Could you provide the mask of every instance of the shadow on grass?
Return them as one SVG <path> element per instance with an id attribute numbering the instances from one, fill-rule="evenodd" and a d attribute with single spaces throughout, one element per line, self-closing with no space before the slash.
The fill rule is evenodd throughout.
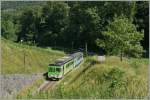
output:
<path id="1" fill-rule="evenodd" d="M 48 76 L 48 72 L 44 72 L 46 73 L 43 73 L 43 76 L 45 80 L 49 80 Z"/>
<path id="2" fill-rule="evenodd" d="M 56 50 L 65 52 L 67 54 L 73 53 L 74 50 L 70 49 L 70 48 L 58 47 L 52 47 L 52 50 Z"/>
<path id="3" fill-rule="evenodd" d="M 46 73 L 43 73 L 43 76 L 46 81 L 59 81 L 59 79 L 49 78 L 48 77 L 48 72 L 44 72 Z"/>

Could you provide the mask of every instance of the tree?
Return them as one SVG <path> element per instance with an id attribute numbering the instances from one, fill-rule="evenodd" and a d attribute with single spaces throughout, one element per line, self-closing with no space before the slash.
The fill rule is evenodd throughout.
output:
<path id="1" fill-rule="evenodd" d="M 17 40 L 17 34 L 20 30 L 20 26 L 17 21 L 19 20 L 17 20 L 18 16 L 17 14 L 13 14 L 11 11 L 11 13 L 2 11 L 2 13 L 1 20 L 2 18 L 1 23 L 1 32 L 3 37 L 10 40 L 15 41 Z"/>
<path id="2" fill-rule="evenodd" d="M 120 17 L 114 17 L 114 18 L 113 22 L 109 23 L 109 25 L 107 27 L 107 31 L 102 32 L 103 38 L 104 39 L 97 39 L 96 41 L 97 45 L 104 48 L 107 53 L 116 54 L 120 54 L 120 56 L 121 62 L 124 55 L 139 57 L 141 54 L 143 50 L 142 45 L 141 47 L 140 42 L 143 38 L 143 34 L 142 32 L 138 32 L 135 25 L 130 21 L 129 20 L 129 19 L 122 16 Z"/>
<path id="3" fill-rule="evenodd" d="M 99 50 L 99 48 L 95 42 L 96 39 L 103 40 L 104 35 L 102 33 L 108 28 L 105 26 L 109 26 L 109 23 L 113 21 L 113 17 L 116 15 L 119 16 L 124 15 L 124 17 L 128 18 L 128 20 L 132 22 L 134 19 L 134 24 L 140 27 L 137 27 L 137 31 L 142 31 L 143 28 L 144 30 L 144 39 L 141 43 L 148 52 L 148 38 L 149 34 L 148 13 L 148 2 L 123 1 L 108 2 L 109 1 L 99 2 L 93 2 L 89 1 L 81 2 L 77 1 L 69 2 L 68 1 L 62 2 L 49 2 L 49 1 L 44 3 L 42 2 L 36 3 L 32 2 L 28 3 L 33 6 L 27 6 L 25 2 L 24 2 L 26 6 L 21 7 L 21 9 L 15 7 L 16 10 L 2 10 L 2 36 L 3 36 L 7 37 L 9 33 L 10 34 L 8 39 L 12 38 L 13 36 L 17 35 L 19 42 L 22 38 L 26 42 L 34 42 L 39 46 L 53 46 L 57 44 L 57 46 L 65 46 L 70 48 L 71 47 L 75 49 L 85 47 L 86 42 L 89 50 L 95 51 L 95 52 Z M 124 51 L 124 53 L 129 55 L 133 55 L 133 52 L 131 53 L 127 51 Z M 18 3 L 20 6 L 20 2 L 15 2 Z M 115 51 L 113 51 L 114 55 Z M 36 5 L 39 4 L 40 3 L 40 5 Z"/>
<path id="4" fill-rule="evenodd" d="M 43 22 L 42 21 L 41 28 L 41 34 L 39 36 L 40 42 L 39 40 L 40 44 L 40 45 L 49 46 L 55 45 L 57 43 L 62 44 L 63 42 L 62 43 L 64 35 L 64 33 L 63 35 L 65 28 L 66 30 L 66 26 L 68 19 L 67 21 L 69 14 L 68 16 L 69 12 L 69 8 L 67 4 L 63 2 L 47 2 L 47 5 L 44 6 L 42 10 L 42 18 L 41 18 Z"/>
<path id="5" fill-rule="evenodd" d="M 7 39 L 11 39 L 9 38 L 13 36 L 11 35 L 14 34 L 15 30 L 14 31 L 14 26 L 12 22 L 13 21 L 7 20 L 9 21 L 2 21 L 2 36 Z"/>
<path id="6" fill-rule="evenodd" d="M 77 48 L 81 47 L 85 47 L 86 42 L 91 50 L 96 48 L 94 47 L 96 46 L 94 40 L 95 42 L 95 40 L 98 35 L 99 32 L 100 34 L 101 28 L 101 19 L 99 15 L 98 14 L 98 8 L 95 6 L 87 6 L 87 2 L 72 2 L 74 3 L 70 4 L 71 5 L 69 21 L 68 32 L 66 32 L 66 36 L 67 44 L 70 45 L 71 45 L 73 41 L 74 43 L 74 47 Z"/>
<path id="7" fill-rule="evenodd" d="M 24 41 L 32 40 L 31 39 L 33 36 L 33 32 L 34 34 L 33 30 L 34 24 L 34 20 L 33 11 L 30 9 L 28 9 L 24 11 L 20 17 L 21 30 L 19 34 L 18 35 L 18 41 L 21 41 L 19 40 L 24 39 Z"/>
<path id="8" fill-rule="evenodd" d="M 18 41 L 21 41 L 19 40 L 24 39 L 25 42 L 29 42 L 31 43 L 35 42 L 37 36 L 39 31 L 40 18 L 41 16 L 40 10 L 41 8 L 37 6 L 38 7 L 34 6 L 36 7 L 31 8 L 33 7 L 27 8 L 23 11 L 21 16 L 20 17 L 19 21 L 21 25 L 21 30 L 18 35 Z"/>
<path id="9" fill-rule="evenodd" d="M 16 34 L 18 31 L 18 25 L 13 23 L 13 20 L 12 22 L 9 18 L 9 20 L 4 20 L 2 21 L 2 25 L 1 29 L 2 35 L 3 37 L 10 40 L 15 41 L 17 40 L 17 34 Z"/>

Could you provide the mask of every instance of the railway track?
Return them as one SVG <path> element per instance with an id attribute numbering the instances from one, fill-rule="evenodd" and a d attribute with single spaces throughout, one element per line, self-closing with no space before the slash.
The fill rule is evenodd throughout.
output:
<path id="1" fill-rule="evenodd" d="M 57 82 L 58 81 L 49 81 L 48 83 L 43 86 L 40 90 L 41 91 L 45 91 L 53 87 Z"/>
<path id="2" fill-rule="evenodd" d="M 41 91 L 46 91 L 53 88 L 56 84 L 57 83 L 59 82 L 57 81 L 47 81 L 47 80 L 42 83 L 44 84 L 41 84 L 39 88 L 38 87 L 37 91 L 36 91 L 32 94 L 34 97 L 35 94 L 40 92 Z"/>
<path id="3" fill-rule="evenodd" d="M 39 88 L 38 87 L 37 91 L 36 91 L 31 95 L 35 95 L 38 91 L 38 93 L 41 91 L 46 91 L 53 88 L 54 87 L 62 80 L 56 81 L 52 80 L 54 81 L 50 80 L 52 81 L 48 80 L 46 80 L 42 83 L 44 84 L 41 84 Z M 81 66 L 82 65 L 84 61 L 77 67 L 76 66 L 75 70 L 79 68 L 80 65 Z M 42 74 L 45 76 L 48 74 L 46 73 Z M 68 73 L 67 72 L 67 74 L 68 74 Z"/>
<path id="4" fill-rule="evenodd" d="M 58 82 L 56 81 L 46 81 L 38 88 L 38 92 L 43 91 L 45 91 L 53 87 L 54 87 L 54 85 Z"/>

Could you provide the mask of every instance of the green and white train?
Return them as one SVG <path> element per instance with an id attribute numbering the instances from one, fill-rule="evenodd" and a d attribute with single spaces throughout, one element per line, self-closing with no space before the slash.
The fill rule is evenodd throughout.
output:
<path id="1" fill-rule="evenodd" d="M 63 78 L 63 76 L 74 68 L 78 66 L 83 60 L 83 53 L 81 52 L 76 52 L 78 53 L 71 54 L 67 56 L 61 58 L 57 60 L 56 60 L 54 64 L 49 64 L 48 69 L 48 78 L 53 79 L 58 79 Z"/>

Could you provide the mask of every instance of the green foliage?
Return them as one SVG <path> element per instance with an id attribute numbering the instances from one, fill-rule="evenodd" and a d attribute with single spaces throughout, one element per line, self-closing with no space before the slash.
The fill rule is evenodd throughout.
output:
<path id="1" fill-rule="evenodd" d="M 12 21 L 8 20 L 6 21 L 2 21 L 2 28 L 1 26 L 2 35 L 4 38 L 12 40 L 16 40 L 17 37 L 16 32 L 18 30 L 14 29 L 16 28 L 14 23 Z"/>
<path id="2" fill-rule="evenodd" d="M 21 25 L 21 30 L 18 35 L 18 40 L 19 42 L 22 38 L 24 41 L 29 41 L 33 43 L 34 41 L 35 43 L 35 39 L 39 30 L 38 29 L 40 22 L 41 13 L 40 12 L 41 8 L 37 6 L 37 7 L 30 8 L 26 8 L 20 17 L 19 22 Z"/>
<path id="3" fill-rule="evenodd" d="M 62 2 L 48 2 L 47 5 L 42 8 L 42 21 L 43 21 L 41 25 L 41 33 L 38 34 L 43 34 L 37 37 L 40 39 L 39 44 L 42 45 L 57 45 L 54 43 L 59 43 L 61 44 L 63 40 L 64 35 L 63 34 L 65 30 L 66 26 L 68 22 L 69 11 L 69 7 L 66 3 Z"/>
<path id="4" fill-rule="evenodd" d="M 2 3 L 3 8 L 2 13 L 2 22 L 3 20 L 2 26 L 3 26 L 2 36 L 6 38 L 8 37 L 5 32 L 7 31 L 10 34 L 9 37 L 16 37 L 12 39 L 18 42 L 23 39 L 27 43 L 31 45 L 35 44 L 39 46 L 59 46 L 72 47 L 72 49 L 84 48 L 86 42 L 87 44 L 88 51 L 99 51 L 99 46 L 94 42 L 98 37 L 100 40 L 104 40 L 103 32 L 108 30 L 109 23 L 112 23 L 114 16 L 119 16 L 123 15 L 127 18 L 129 22 L 133 22 L 137 27 L 138 31 L 142 31 L 144 28 L 144 42 L 142 42 L 144 49 L 148 50 L 148 39 L 148 32 L 149 34 L 148 27 L 148 2 L 125 2 L 127 1 L 120 2 L 116 1 L 116 2 L 105 1 L 101 2 L 92 2 L 88 1 L 84 2 L 50 2 L 52 1 L 44 2 L 17 2 L 8 2 L 6 1 Z M 136 45 L 135 47 L 129 46 L 130 50 L 122 50 L 131 56 L 138 56 L 137 53 L 143 49 Z M 15 9 L 17 10 L 8 11 L 7 8 Z M 9 24 L 3 25 L 3 23 L 7 23 L 9 18 Z M 113 50 L 116 54 L 119 50 Z M 6 28 L 6 26 L 10 27 L 10 30 Z M 134 35 L 133 37 L 136 37 L 136 31 Z M 135 43 L 139 45 L 142 43 Z M 128 45 L 131 43 L 125 43 Z M 9 7 L 7 6 L 13 4 Z M 6 8 L 3 6 L 6 5 Z M 20 6 L 22 6 L 20 10 Z M 132 51 L 131 53 L 130 55 L 130 51 Z M 19 5 L 16 7 L 14 6 Z M 133 49 L 136 48 L 137 50 Z M 110 53 L 112 52 L 107 51 Z M 139 15 L 142 14 L 142 18 L 141 15 Z M 129 26 L 126 27 L 129 28 Z M 138 32 L 137 35 L 138 37 Z"/>
<path id="5" fill-rule="evenodd" d="M 113 68 L 110 72 L 106 73 L 104 73 L 104 77 L 105 81 L 111 81 L 110 88 L 120 87 L 118 86 L 121 85 L 121 83 L 120 83 L 124 73 L 125 72 L 118 68 Z"/>
<path id="6" fill-rule="evenodd" d="M 140 46 L 140 42 L 143 38 L 143 34 L 142 32 L 138 32 L 135 25 L 131 22 L 127 19 L 129 18 L 121 17 L 115 17 L 113 22 L 110 23 L 107 28 L 107 31 L 105 31 L 101 34 L 103 34 L 103 40 L 98 39 L 96 42 L 97 42 L 97 43 L 100 47 L 104 47 L 105 49 L 108 53 L 110 52 L 114 54 L 121 54 L 121 58 L 123 54 L 125 55 L 137 57 L 140 56 L 143 50 L 141 44 Z"/>
<path id="7" fill-rule="evenodd" d="M 110 21 L 112 21 L 114 16 L 116 15 L 119 16 L 123 15 L 129 19 L 131 21 L 133 21 L 134 16 L 136 12 L 136 2 L 132 1 L 134 2 L 129 2 L 123 1 L 121 2 L 105 2 L 104 5 L 105 7 L 104 8 L 107 13 L 104 13 L 106 18 Z"/>
<path id="8" fill-rule="evenodd" d="M 70 42 L 70 45 L 73 41 L 75 46 L 79 46 L 78 45 L 83 47 L 86 42 L 87 42 L 89 47 L 93 48 L 95 45 L 94 41 L 98 35 L 99 31 L 100 32 L 99 28 L 100 30 L 101 24 L 100 26 L 101 19 L 99 15 L 98 14 L 98 8 L 96 7 L 87 7 L 85 8 L 80 5 L 81 4 L 77 4 L 75 5 L 71 8 L 70 21 L 68 29 L 68 32 L 69 30 L 68 35 L 66 32 L 66 37 L 68 41 L 69 44 Z M 79 17 L 76 17 L 77 16 Z M 75 34 L 77 35 L 74 35 Z"/>
<path id="9" fill-rule="evenodd" d="M 1 32 L 3 37 L 10 40 L 15 41 L 17 40 L 17 35 L 19 34 L 17 34 L 20 30 L 20 26 L 17 22 L 16 19 L 18 18 L 17 14 L 12 15 L 14 14 L 12 13 L 2 12 L 2 14 L 1 19 L 2 17 L 1 26 Z"/>

